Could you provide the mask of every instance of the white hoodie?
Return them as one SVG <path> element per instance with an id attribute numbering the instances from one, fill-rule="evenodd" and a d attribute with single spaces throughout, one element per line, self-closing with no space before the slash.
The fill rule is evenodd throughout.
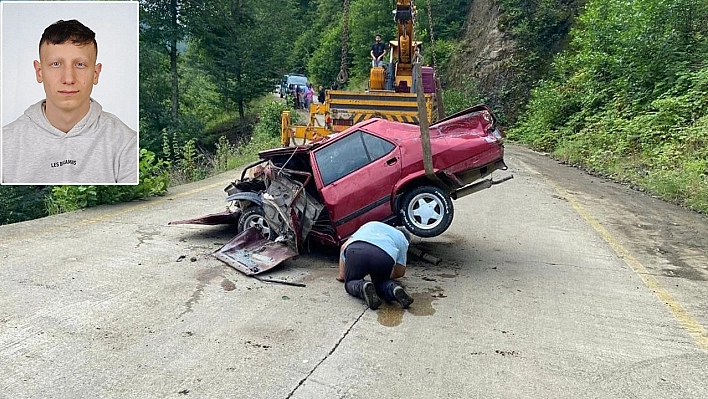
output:
<path id="1" fill-rule="evenodd" d="M 137 150 L 138 146 L 137 133 L 127 126 L 114 115 L 103 111 L 99 103 L 91 99 L 89 112 L 66 134 L 50 124 L 43 111 L 43 100 L 29 107 L 21 117 L 4 127 L 2 131 L 2 183 L 21 184 L 138 184 Z"/>

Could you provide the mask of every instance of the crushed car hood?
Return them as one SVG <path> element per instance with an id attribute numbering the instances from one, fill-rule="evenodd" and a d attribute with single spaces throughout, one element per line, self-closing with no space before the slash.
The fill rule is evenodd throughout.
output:
<path id="1" fill-rule="evenodd" d="M 252 227 L 245 230 L 236 236 L 221 248 L 214 253 L 214 256 L 239 271 L 249 276 L 265 272 L 273 268 L 281 263 L 298 255 L 297 251 L 293 249 L 284 241 L 272 241 L 262 236 L 258 230 Z"/>

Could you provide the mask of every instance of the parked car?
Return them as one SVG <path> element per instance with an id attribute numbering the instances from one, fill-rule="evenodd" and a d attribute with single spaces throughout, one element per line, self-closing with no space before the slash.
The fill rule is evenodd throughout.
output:
<path id="1" fill-rule="evenodd" d="M 308 79 L 305 75 L 299 74 L 292 74 L 287 76 L 285 88 L 286 89 L 285 94 L 295 95 L 296 89 L 298 86 L 302 92 L 306 88 L 308 83 Z"/>
<path id="2" fill-rule="evenodd" d="M 217 252 L 216 256 L 246 274 L 260 273 L 299 253 L 308 239 L 328 245 L 339 245 L 365 223 L 374 220 L 402 226 L 419 237 L 432 237 L 442 234 L 452 224 L 454 213 L 453 201 L 506 180 L 512 176 L 495 181 L 489 176 L 496 170 L 505 170 L 503 135 L 488 107 L 481 104 L 444 119 L 430 127 L 430 140 L 433 164 L 436 178 L 430 179 L 425 174 L 420 130 L 418 126 L 375 118 L 364 121 L 342 132 L 303 146 L 272 149 L 260 153 L 260 160 L 246 167 L 240 178 L 225 189 L 230 207 L 225 212 L 175 223 L 236 223 L 239 235 Z"/>

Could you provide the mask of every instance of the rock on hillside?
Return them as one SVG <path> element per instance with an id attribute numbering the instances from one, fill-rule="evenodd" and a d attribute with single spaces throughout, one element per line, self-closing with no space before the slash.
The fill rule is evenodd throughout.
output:
<path id="1" fill-rule="evenodd" d="M 495 0 L 472 0 L 467 19 L 463 27 L 463 33 L 458 51 L 452 55 L 446 77 L 449 84 L 457 85 L 471 78 L 477 83 L 478 89 L 486 94 L 490 94 L 503 91 L 498 89 L 505 87 L 509 80 L 507 75 L 511 72 L 507 65 L 512 56 L 515 45 L 508 33 L 499 30 L 500 7 Z M 494 98 L 490 98 L 490 102 L 496 102 Z"/>

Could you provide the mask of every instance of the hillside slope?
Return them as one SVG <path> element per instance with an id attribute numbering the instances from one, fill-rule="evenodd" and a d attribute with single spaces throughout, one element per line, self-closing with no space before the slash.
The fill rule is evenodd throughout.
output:
<path id="1" fill-rule="evenodd" d="M 468 13 L 467 20 L 463 27 L 462 35 L 457 51 L 452 55 L 446 74 L 448 84 L 457 86 L 474 84 L 480 91 L 489 96 L 490 103 L 500 102 L 495 93 L 500 92 L 499 88 L 505 87 L 512 70 L 506 67 L 514 53 L 515 44 L 510 34 L 499 29 L 500 7 L 496 0 L 473 0 Z"/>

